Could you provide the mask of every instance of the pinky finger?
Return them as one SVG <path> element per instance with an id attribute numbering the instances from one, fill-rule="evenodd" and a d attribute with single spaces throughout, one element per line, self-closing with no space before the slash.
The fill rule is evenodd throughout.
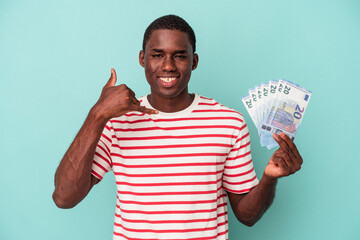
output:
<path id="1" fill-rule="evenodd" d="M 138 110 L 144 113 L 151 114 L 157 114 L 160 112 L 158 110 L 150 109 L 143 106 L 141 106 L 141 110 Z"/>

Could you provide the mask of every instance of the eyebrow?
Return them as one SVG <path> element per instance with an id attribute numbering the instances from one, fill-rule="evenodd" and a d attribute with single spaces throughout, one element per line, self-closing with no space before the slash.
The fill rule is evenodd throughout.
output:
<path id="1" fill-rule="evenodd" d="M 175 54 L 180 54 L 187 53 L 187 51 L 185 50 L 177 50 L 176 49 Z M 161 49 L 158 49 L 155 48 L 151 50 L 158 53 L 162 53 L 165 52 Z"/>

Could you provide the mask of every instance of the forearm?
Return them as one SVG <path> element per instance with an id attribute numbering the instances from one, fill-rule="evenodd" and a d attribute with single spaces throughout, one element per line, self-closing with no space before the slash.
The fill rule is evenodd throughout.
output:
<path id="1" fill-rule="evenodd" d="M 242 197 L 234 204 L 233 209 L 234 212 L 239 221 L 243 223 L 248 226 L 254 225 L 262 216 L 265 212 L 270 206 L 273 200 L 275 195 L 275 191 L 277 180 L 272 178 L 269 178 L 264 174 L 259 184 L 248 193 Z"/>
<path id="2" fill-rule="evenodd" d="M 94 106 L 89 113 L 82 127 L 62 159 L 58 168 L 55 174 L 55 190 L 53 194 L 53 199 L 58 206 L 62 208 L 71 208 L 80 202 L 87 194 L 91 186 L 91 169 L 96 147 L 107 121 L 107 119 L 101 117 Z"/>
<path id="3" fill-rule="evenodd" d="M 91 170 L 96 147 L 107 121 L 112 118 L 119 117 L 128 112 L 137 111 L 149 114 L 157 114 L 158 111 L 141 106 L 139 101 L 135 97 L 135 93 L 124 84 L 115 87 L 116 79 L 116 73 L 114 69 L 111 69 L 111 76 L 106 84 L 103 88 L 100 98 L 91 110 L 82 127 L 64 156 L 55 174 L 55 190 L 53 194 L 53 198 L 57 206 L 64 208 L 71 208 L 81 201 L 85 197 L 97 180 L 96 178 L 91 176 Z"/>
<path id="4" fill-rule="evenodd" d="M 274 198 L 277 179 L 295 173 L 300 169 L 303 162 L 302 158 L 297 149 L 297 148 L 290 138 L 285 133 L 280 133 L 280 135 L 274 134 L 273 136 L 276 142 L 279 144 L 280 148 L 274 152 L 268 164 L 265 169 L 263 176 L 259 184 L 248 193 L 244 195 L 228 193 L 231 205 L 234 212 L 239 221 L 249 226 L 251 226 L 256 223 L 270 206 Z"/>

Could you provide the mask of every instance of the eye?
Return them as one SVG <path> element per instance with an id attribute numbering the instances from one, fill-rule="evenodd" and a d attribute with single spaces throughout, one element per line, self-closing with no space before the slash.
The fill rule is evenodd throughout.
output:
<path id="1" fill-rule="evenodd" d="M 152 57 L 157 58 L 159 58 L 163 56 L 160 54 L 153 54 Z"/>
<path id="2" fill-rule="evenodd" d="M 175 55 L 175 59 L 176 58 L 184 59 L 188 57 L 185 55 Z"/>

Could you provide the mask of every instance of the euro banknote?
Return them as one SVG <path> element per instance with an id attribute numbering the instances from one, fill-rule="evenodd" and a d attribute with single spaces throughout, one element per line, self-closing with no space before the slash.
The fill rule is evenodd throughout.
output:
<path id="1" fill-rule="evenodd" d="M 283 132 L 288 135 L 292 139 L 294 139 L 301 123 L 308 105 L 312 92 L 294 83 L 281 79 L 277 81 L 272 80 L 267 83 L 263 83 L 256 86 L 248 91 L 248 95 L 242 98 L 242 101 L 258 131 L 261 146 L 265 146 L 269 149 L 279 146 L 272 136 L 273 134 Z"/>

